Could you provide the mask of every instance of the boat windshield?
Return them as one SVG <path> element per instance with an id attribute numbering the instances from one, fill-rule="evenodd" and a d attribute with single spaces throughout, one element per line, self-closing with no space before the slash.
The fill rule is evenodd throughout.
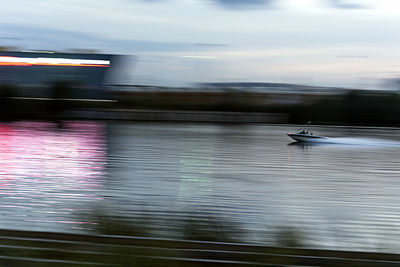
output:
<path id="1" fill-rule="evenodd" d="M 298 134 L 311 134 L 312 136 L 312 133 L 307 130 L 311 123 L 311 121 L 308 121 L 304 126 L 297 131 Z"/>

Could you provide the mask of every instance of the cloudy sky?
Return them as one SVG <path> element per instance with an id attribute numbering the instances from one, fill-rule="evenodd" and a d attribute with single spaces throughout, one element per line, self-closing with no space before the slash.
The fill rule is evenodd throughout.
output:
<path id="1" fill-rule="evenodd" d="M 382 87 L 386 80 L 400 76 L 400 1 L 394 0 L 200 0 L 13 0 L 2 6 L 2 15 L 0 19 L 0 38 L 3 46 L 16 46 L 23 49 L 57 50 L 78 49 L 95 49 L 105 53 L 135 55 L 135 62 L 124 76 L 123 81 L 129 83 L 169 85 L 184 85 L 194 82 L 228 82 L 233 81 L 282 82 L 318 85 L 356 87 Z"/>

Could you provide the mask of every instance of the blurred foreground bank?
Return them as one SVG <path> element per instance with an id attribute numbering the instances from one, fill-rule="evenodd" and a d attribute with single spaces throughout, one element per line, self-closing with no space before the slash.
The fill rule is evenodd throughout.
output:
<path id="1" fill-rule="evenodd" d="M 136 237 L 101 235 L 84 235 L 46 232 L 18 231 L 0 230 L 0 238 L 3 244 L 1 249 L 0 262 L 2 266 L 118 266 L 397 266 L 400 262 L 400 256 L 395 254 L 354 252 L 293 248 L 277 247 L 239 243 L 228 243 Z"/>

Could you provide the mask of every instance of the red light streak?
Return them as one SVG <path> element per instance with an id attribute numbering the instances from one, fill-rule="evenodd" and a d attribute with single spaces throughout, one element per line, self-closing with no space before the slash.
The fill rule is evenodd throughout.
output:
<path id="1" fill-rule="evenodd" d="M 28 63 L 8 62 L 0 62 L 0 66 L 60 66 L 79 67 L 109 67 L 109 65 L 85 64 L 58 64 L 42 63 L 38 63 L 34 64 Z"/>
<path id="2" fill-rule="evenodd" d="M 32 64 L 27 63 L 11 62 L 0 62 L 0 65 L 3 66 L 32 66 Z"/>

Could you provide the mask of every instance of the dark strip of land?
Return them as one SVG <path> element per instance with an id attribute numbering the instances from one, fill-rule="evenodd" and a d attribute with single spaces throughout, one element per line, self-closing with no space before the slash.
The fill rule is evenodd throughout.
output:
<path id="1" fill-rule="evenodd" d="M 398 266 L 400 262 L 400 255 L 396 254 L 310 249 L 277 247 L 250 244 L 197 241 L 166 239 L 126 236 L 94 235 L 74 234 L 47 232 L 6 230 L 0 230 L 0 266 L 7 266 L 153 266 L 252 266 L 256 265 L 275 266 Z"/>

